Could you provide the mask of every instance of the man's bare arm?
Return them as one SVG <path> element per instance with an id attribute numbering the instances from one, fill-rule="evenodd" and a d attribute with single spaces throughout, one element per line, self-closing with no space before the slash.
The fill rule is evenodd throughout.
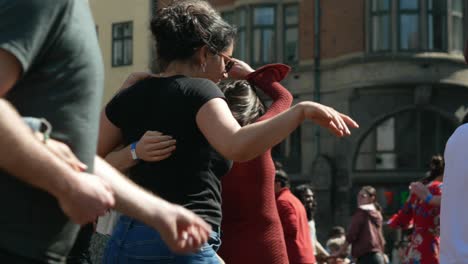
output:
<path id="1" fill-rule="evenodd" d="M 107 209 L 114 205 L 114 201 L 111 189 L 104 181 L 92 175 L 76 171 L 46 148 L 33 134 L 30 129 L 26 126 L 20 116 L 8 102 L 0 98 L 0 144 L 0 168 L 10 174 L 10 175 L 51 194 L 57 198 L 60 205 L 64 211 L 74 222 L 81 223 L 85 223 L 91 221 L 96 217 L 105 213 Z"/>
<path id="2" fill-rule="evenodd" d="M 183 207 L 170 203 L 144 190 L 128 179 L 101 158 L 96 155 L 95 162 L 95 174 L 99 176 L 110 185 L 115 195 L 116 202 L 115 209 L 127 215 L 140 220 L 158 231 L 163 239 L 171 249 L 177 252 L 186 252 L 195 251 L 199 249 L 201 245 L 207 241 L 211 227 L 200 218 Z"/>

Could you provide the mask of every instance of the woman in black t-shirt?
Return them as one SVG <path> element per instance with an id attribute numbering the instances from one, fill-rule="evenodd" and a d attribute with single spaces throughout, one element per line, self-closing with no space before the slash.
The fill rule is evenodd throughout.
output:
<path id="1" fill-rule="evenodd" d="M 158 131 L 177 140 L 177 148 L 168 159 L 157 162 L 139 162 L 129 170 L 130 178 L 141 186 L 172 202 L 190 209 L 212 225 L 213 230 L 210 242 L 194 254 L 182 255 L 170 251 L 161 239 L 158 233 L 142 223 L 125 216 L 121 216 L 106 250 L 105 263 L 117 263 L 124 261 L 151 263 L 166 263 L 169 259 L 175 263 L 219 263 L 215 251 L 220 244 L 219 229 L 221 218 L 220 177 L 228 171 L 231 165 L 229 160 L 246 161 L 254 158 L 282 140 L 307 118 L 325 127 L 338 136 L 350 135 L 348 126 L 358 127 L 352 119 L 328 107 L 312 102 L 302 102 L 271 119 L 242 127 L 233 117 L 222 93 L 215 83 L 228 76 L 237 79 L 243 79 L 254 70 L 244 63 L 231 58 L 236 30 L 222 20 L 218 13 L 205 1 L 181 0 L 159 10 L 151 24 L 151 29 L 156 40 L 156 46 L 161 74 L 144 80 L 131 87 L 120 92 L 109 102 L 101 119 L 99 154 L 105 156 L 120 144 L 131 145 L 133 150 L 137 142 L 146 131 Z"/>

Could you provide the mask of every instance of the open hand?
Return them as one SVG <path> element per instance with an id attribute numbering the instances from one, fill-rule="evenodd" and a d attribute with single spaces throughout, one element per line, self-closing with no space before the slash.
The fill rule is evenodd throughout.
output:
<path id="1" fill-rule="evenodd" d="M 228 73 L 229 78 L 237 80 L 244 80 L 248 74 L 254 72 L 254 68 L 253 70 L 250 65 L 243 61 L 233 58 L 230 59 L 235 62 L 231 69 Z"/>
<path id="2" fill-rule="evenodd" d="M 176 148 L 176 141 L 170 136 L 164 135 L 160 132 L 156 131 L 147 131 L 141 138 L 138 142 L 135 150 L 138 157 L 143 160 L 149 162 L 154 162 L 163 160 L 169 157 L 173 152 Z"/>
<path id="3" fill-rule="evenodd" d="M 166 210 L 162 211 L 162 213 L 156 217 L 160 218 L 159 225 L 155 227 L 159 232 L 163 240 L 165 241 L 169 248 L 175 252 L 182 253 L 194 252 L 198 251 L 203 244 L 207 242 L 211 231 L 211 226 L 209 225 L 203 220 L 190 211 L 178 205 L 169 204 Z"/>
<path id="4" fill-rule="evenodd" d="M 49 150 L 63 161 L 72 167 L 75 171 L 82 172 L 86 170 L 87 166 L 78 159 L 67 145 L 59 141 L 52 139 L 48 139 L 45 144 L 47 148 Z"/>
<path id="5" fill-rule="evenodd" d="M 411 194 L 412 194 L 416 195 L 419 199 L 423 200 L 427 199 L 426 198 L 430 193 L 430 192 L 427 186 L 420 182 L 412 182 L 409 187 Z"/>
<path id="6" fill-rule="evenodd" d="M 299 103 L 303 108 L 304 117 L 323 127 L 328 129 L 332 133 L 339 137 L 343 136 L 347 136 L 351 134 L 349 127 L 354 128 L 358 128 L 359 126 L 355 121 L 348 116 L 339 112 L 332 108 L 318 103 L 308 101 Z"/>

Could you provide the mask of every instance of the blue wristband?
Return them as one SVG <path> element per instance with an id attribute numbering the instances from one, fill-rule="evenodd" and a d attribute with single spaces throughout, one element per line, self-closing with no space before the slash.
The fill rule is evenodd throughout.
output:
<path id="1" fill-rule="evenodd" d="M 136 146 L 137 142 L 133 142 L 130 147 L 131 155 L 133 160 L 137 160 L 139 159 L 136 153 Z"/>
<path id="2" fill-rule="evenodd" d="M 428 203 L 432 200 L 433 196 L 430 192 L 425 199 L 426 200 L 424 200 L 426 204 L 430 204 Z"/>

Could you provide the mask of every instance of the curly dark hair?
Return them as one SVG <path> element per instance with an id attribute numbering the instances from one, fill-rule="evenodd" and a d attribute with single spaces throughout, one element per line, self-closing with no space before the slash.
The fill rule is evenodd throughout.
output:
<path id="1" fill-rule="evenodd" d="M 220 88 L 225 95 L 230 109 L 233 115 L 240 125 L 243 126 L 250 124 L 254 122 L 265 113 L 266 109 L 265 105 L 262 101 L 258 96 L 254 87 L 248 82 L 244 80 L 238 80 L 221 84 Z"/>
<path id="2" fill-rule="evenodd" d="M 211 52 L 216 53 L 224 51 L 232 44 L 236 35 L 236 29 L 223 20 L 217 11 L 207 2 L 203 0 L 174 0 L 170 5 L 157 11 L 151 22 L 151 30 L 156 42 L 156 50 L 161 70 L 164 70 L 173 60 L 189 60 L 194 55 L 198 48 L 207 45 Z"/>

